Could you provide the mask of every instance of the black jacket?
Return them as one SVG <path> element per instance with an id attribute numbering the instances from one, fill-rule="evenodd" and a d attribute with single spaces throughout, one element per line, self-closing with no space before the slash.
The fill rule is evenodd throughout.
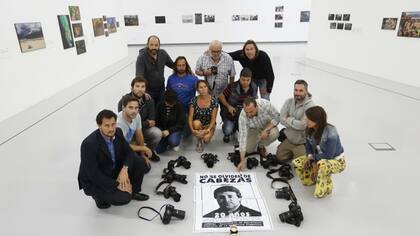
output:
<path id="1" fill-rule="evenodd" d="M 134 153 L 127 142 L 126 142 L 121 129 L 117 128 L 114 141 L 113 140 L 114 145 L 116 162 L 115 169 L 113 166 L 112 158 L 105 141 L 98 128 L 86 138 L 85 138 L 81 145 L 81 160 L 78 177 L 79 189 L 83 189 L 87 195 L 91 195 L 93 190 L 99 188 L 104 191 L 113 191 L 117 189 L 118 183 L 116 179 L 120 169 L 126 164 L 131 169 L 133 165 Z"/>
<path id="2" fill-rule="evenodd" d="M 156 126 L 160 128 L 162 130 L 168 130 L 170 134 L 171 133 L 183 130 L 186 122 L 186 118 L 183 106 L 179 101 L 176 102 L 174 108 L 173 106 L 171 110 L 168 115 L 167 113 L 165 103 L 166 102 L 162 101 L 158 104 L 157 108 L 156 125 Z"/>
<path id="3" fill-rule="evenodd" d="M 139 112 L 142 122 L 142 129 L 145 129 L 150 128 L 148 123 L 147 120 L 154 120 L 156 119 L 155 108 L 155 104 L 152 97 L 150 95 L 146 94 L 141 98 L 141 102 L 139 98 L 140 103 Z M 118 112 L 122 112 L 122 102 L 124 98 L 132 96 L 136 97 L 130 92 L 123 96 L 118 103 Z"/>
<path id="4" fill-rule="evenodd" d="M 243 68 L 248 67 L 252 72 L 252 80 L 259 79 L 265 79 L 267 82 L 267 92 L 271 93 L 274 81 L 274 75 L 272 66 L 270 58 L 266 52 L 259 50 L 257 57 L 253 60 L 249 60 L 244 54 L 242 50 L 240 50 L 229 53 L 233 60 L 239 61 Z"/>

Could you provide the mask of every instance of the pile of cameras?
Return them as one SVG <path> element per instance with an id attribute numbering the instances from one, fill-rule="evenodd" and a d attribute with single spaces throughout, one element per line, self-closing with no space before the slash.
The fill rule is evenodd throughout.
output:
<path id="1" fill-rule="evenodd" d="M 279 199 L 292 200 L 288 207 L 289 211 L 279 214 L 280 222 L 291 224 L 299 227 L 304 218 L 300 207 L 297 202 L 297 198 L 296 198 L 288 181 L 294 177 L 292 173 L 292 168 L 289 164 L 278 161 L 276 156 L 270 153 L 267 156 L 265 160 L 260 160 L 260 162 L 254 157 L 248 157 L 246 165 L 248 169 L 252 169 L 260 164 L 266 169 L 270 170 L 269 171 L 266 176 L 273 180 L 271 187 L 275 189 L 275 197 Z M 228 153 L 227 159 L 230 160 L 236 167 L 240 162 L 240 156 L 239 145 L 234 145 L 234 152 Z M 282 182 L 288 185 L 286 187 L 278 188 L 274 188 L 272 184 L 276 182 Z M 274 178 L 270 175 L 276 172 L 278 172 L 280 178 Z M 281 166 L 277 169 L 269 169 L 269 168 L 276 166 L 280 164 Z M 249 156 L 259 153 L 251 153 L 246 155 Z"/>
<path id="2" fill-rule="evenodd" d="M 175 160 L 170 160 L 168 163 L 167 168 L 164 168 L 162 177 L 163 179 L 158 185 L 155 190 L 158 195 L 163 195 L 167 199 L 171 197 L 175 202 L 179 202 L 181 198 L 181 194 L 176 191 L 176 187 L 171 185 L 175 181 L 183 184 L 187 184 L 188 182 L 186 179 L 188 175 L 177 174 L 174 169 L 177 167 L 183 167 L 186 169 L 190 169 L 192 163 L 184 156 L 180 156 Z M 163 224 L 169 224 L 173 216 L 181 220 L 185 218 L 185 211 L 176 209 L 172 204 L 163 205 L 161 209 L 165 207 L 163 216 L 159 213 L 161 212 L 149 207 L 143 207 L 138 210 L 138 215 L 141 219 L 150 220 L 140 216 L 140 211 L 145 208 L 155 211 L 161 218 Z M 161 187 L 166 184 L 162 191 Z"/>

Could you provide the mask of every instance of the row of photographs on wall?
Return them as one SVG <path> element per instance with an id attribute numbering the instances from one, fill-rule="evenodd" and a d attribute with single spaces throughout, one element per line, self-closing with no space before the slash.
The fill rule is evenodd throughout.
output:
<path id="1" fill-rule="evenodd" d="M 350 21 L 350 19 L 351 15 L 349 14 L 328 14 L 328 20 L 331 21 Z"/>
<path id="2" fill-rule="evenodd" d="M 330 29 L 345 30 L 352 30 L 352 23 L 343 23 L 331 22 L 330 25 Z"/>
<path id="3" fill-rule="evenodd" d="M 14 23 L 15 28 L 21 51 L 23 53 L 45 48 L 46 46 L 41 23 L 39 22 L 31 22 L 27 23 Z M 83 30 L 82 23 L 76 23 L 70 24 L 70 15 L 57 15 L 63 48 L 66 49 L 76 47 L 76 51 L 78 55 L 82 54 L 86 52 L 86 45 L 84 39 L 75 41 L 74 39 L 82 37 L 84 35 Z M 116 28 L 117 26 L 115 17 L 106 17 L 106 23 L 107 29 L 105 32 L 104 27 L 103 18 L 96 18 L 92 19 L 94 32 L 95 37 L 106 35 L 106 33 L 113 33 L 117 32 Z"/>

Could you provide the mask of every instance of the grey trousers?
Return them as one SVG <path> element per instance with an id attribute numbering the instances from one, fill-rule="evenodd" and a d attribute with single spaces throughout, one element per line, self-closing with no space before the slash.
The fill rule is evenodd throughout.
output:
<path id="1" fill-rule="evenodd" d="M 283 161 L 288 160 L 293 158 L 294 159 L 301 156 L 306 155 L 306 152 L 304 144 L 299 144 L 297 145 L 290 143 L 291 142 L 287 139 L 286 138 L 283 142 L 278 145 L 276 155 L 278 160 Z"/>

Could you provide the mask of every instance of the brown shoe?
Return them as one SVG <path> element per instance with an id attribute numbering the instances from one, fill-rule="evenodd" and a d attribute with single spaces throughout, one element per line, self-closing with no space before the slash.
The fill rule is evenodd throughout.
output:
<path id="1" fill-rule="evenodd" d="M 204 150 L 203 144 L 203 140 L 202 139 L 198 139 L 197 141 L 196 150 L 198 153 L 202 153 Z"/>
<path id="2" fill-rule="evenodd" d="M 266 160 L 267 152 L 265 147 L 264 146 L 262 147 L 258 147 L 257 150 L 260 156 L 260 161 L 264 161 Z"/>

